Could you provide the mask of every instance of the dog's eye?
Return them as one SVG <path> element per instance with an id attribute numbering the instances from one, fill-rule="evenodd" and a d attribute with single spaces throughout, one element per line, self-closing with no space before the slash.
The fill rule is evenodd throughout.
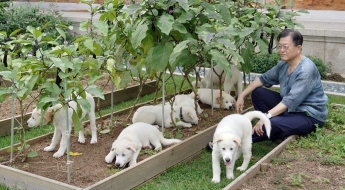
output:
<path id="1" fill-rule="evenodd" d="M 225 102 L 228 103 L 228 101 Z"/>
<path id="2" fill-rule="evenodd" d="M 123 158 L 126 154 L 122 154 Z"/>
<path id="3" fill-rule="evenodd" d="M 233 148 L 230 148 L 230 150 L 233 150 Z"/>
<path id="4" fill-rule="evenodd" d="M 223 146 L 222 150 L 226 150 Z"/>

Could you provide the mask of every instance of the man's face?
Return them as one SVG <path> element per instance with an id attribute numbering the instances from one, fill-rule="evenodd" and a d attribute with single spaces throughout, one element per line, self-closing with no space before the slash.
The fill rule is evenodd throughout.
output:
<path id="1" fill-rule="evenodd" d="M 291 37 L 290 36 L 286 36 L 288 37 L 280 38 L 279 43 L 277 49 L 279 52 L 281 59 L 281 60 L 285 61 L 289 61 L 295 58 L 299 55 L 300 55 L 301 49 L 301 45 L 295 46 L 293 42 Z"/>

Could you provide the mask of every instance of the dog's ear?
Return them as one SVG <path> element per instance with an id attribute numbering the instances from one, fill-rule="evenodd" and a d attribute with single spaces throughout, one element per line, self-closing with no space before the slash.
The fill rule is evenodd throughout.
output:
<path id="1" fill-rule="evenodd" d="M 222 101 L 220 97 L 220 94 L 217 94 L 216 97 L 216 103 L 220 105 L 222 105 Z"/>
<path id="2" fill-rule="evenodd" d="M 134 143 L 130 143 L 127 145 L 127 149 L 132 150 L 134 152 L 138 151 L 137 150 L 137 145 Z"/>
<path id="3" fill-rule="evenodd" d="M 241 147 L 241 139 L 239 137 L 235 137 L 234 140 L 235 143 L 240 147 Z"/>
<path id="4" fill-rule="evenodd" d="M 222 139 L 222 138 L 220 134 L 215 134 L 213 138 L 213 144 L 217 143 L 223 140 Z"/>
<path id="5" fill-rule="evenodd" d="M 53 109 L 52 108 L 48 108 L 47 111 L 46 110 L 43 120 L 44 118 L 43 124 L 46 124 L 52 121 L 53 119 Z"/>

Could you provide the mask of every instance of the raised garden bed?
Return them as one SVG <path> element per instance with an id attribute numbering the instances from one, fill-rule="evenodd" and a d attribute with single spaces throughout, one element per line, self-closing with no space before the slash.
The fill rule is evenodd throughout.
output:
<path id="1" fill-rule="evenodd" d="M 18 162 L 14 164 L 17 169 L 7 166 L 0 166 L 0 183 L 3 183 L 11 187 L 15 186 L 26 189 L 50 189 L 55 186 L 58 189 L 79 189 L 83 188 L 88 189 L 129 189 L 139 185 L 178 163 L 195 156 L 204 148 L 206 143 L 212 138 L 216 125 L 220 120 L 224 116 L 235 112 L 235 110 L 214 110 L 213 116 L 208 105 L 201 105 L 204 110 L 199 124 L 188 129 L 176 127 L 165 129 L 165 133 L 170 138 L 182 132 L 182 143 L 168 147 L 163 147 L 163 151 L 159 152 L 154 155 L 146 154 L 140 155 L 138 165 L 121 170 L 114 168 L 114 164 L 110 165 L 105 163 L 104 158 L 110 150 L 111 144 L 116 137 L 127 124 L 122 118 L 128 115 L 123 115 L 127 110 L 114 113 L 117 123 L 110 134 L 99 134 L 98 143 L 94 145 L 90 145 L 88 141 L 88 137 L 85 145 L 79 144 L 76 137 L 71 137 L 71 151 L 81 153 L 83 155 L 71 157 L 71 183 L 67 185 L 66 160 L 65 156 L 58 159 L 54 159 L 51 152 L 44 152 L 42 149 L 50 143 L 51 133 L 28 142 L 30 148 L 38 152 L 40 162 L 35 158 L 29 158 L 27 162 L 22 163 Z M 0 155 L 8 154 L 5 149 L 0 150 Z M 104 115 L 103 119 L 111 117 L 109 115 Z"/>
<path id="2" fill-rule="evenodd" d="M 125 89 L 119 90 L 114 90 L 113 95 L 113 102 L 114 104 L 127 100 L 131 99 L 136 98 L 137 95 L 139 90 L 139 85 L 134 85 Z M 11 122 L 12 118 L 5 118 L 0 120 L 0 136 L 2 136 L 9 135 L 11 130 Z M 100 98 L 95 98 L 96 105 L 99 100 L 99 104 L 100 108 L 106 107 L 111 105 L 111 92 L 109 92 L 104 94 L 104 96 L 105 100 L 99 99 Z M 146 83 L 144 87 L 143 88 L 142 95 L 144 95 L 155 92 L 156 82 L 157 81 L 152 81 L 147 83 Z M 24 115 L 24 121 L 26 121 L 30 118 L 31 114 L 31 112 Z M 15 116 L 15 121 L 20 121 L 20 116 Z M 14 122 L 14 127 L 18 127 L 19 123 L 18 122 Z M 27 128 L 27 124 L 25 122 L 24 124 L 24 128 Z M 33 104 L 31 108 L 34 106 Z"/>

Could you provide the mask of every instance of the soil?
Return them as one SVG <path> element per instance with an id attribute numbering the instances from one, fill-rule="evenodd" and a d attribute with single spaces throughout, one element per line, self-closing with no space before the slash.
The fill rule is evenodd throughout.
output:
<path id="1" fill-rule="evenodd" d="M 86 132 L 86 144 L 81 144 L 77 142 L 78 136 L 72 136 L 70 142 L 70 151 L 74 153 L 82 153 L 78 156 L 69 156 L 72 162 L 71 167 L 71 185 L 82 187 L 87 187 L 121 170 L 122 169 L 115 168 L 114 164 L 107 164 L 104 160 L 105 156 L 109 153 L 112 143 L 121 131 L 126 127 L 129 122 L 125 120 L 127 116 L 126 114 L 116 116 L 116 124 L 111 128 L 111 132 L 106 134 L 98 133 L 98 144 L 89 144 L 90 136 L 90 132 Z M 48 137 L 35 144 L 31 144 L 29 149 L 37 152 L 39 156 L 32 158 L 28 158 L 24 163 L 19 160 L 14 163 L 14 167 L 32 173 L 62 182 L 67 183 L 67 176 L 66 155 L 59 158 L 53 158 L 53 152 L 44 152 L 43 149 L 50 144 L 52 135 L 49 135 Z M 165 129 L 165 134 L 173 134 L 175 138 L 180 135 L 182 140 L 194 135 L 201 131 L 210 127 L 217 123 L 225 116 L 236 112 L 234 109 L 230 110 L 214 110 L 213 115 L 209 105 L 199 104 L 204 111 L 200 116 L 200 120 L 198 125 L 194 125 L 190 128 L 182 128 L 174 127 Z M 143 150 L 138 159 L 139 162 L 150 156 L 152 152 Z M 252 106 L 249 100 L 244 109 Z M 9 155 L 3 156 L 3 160 L 9 160 Z M 85 126 L 86 130 L 89 130 L 89 126 Z M 109 119 L 104 122 L 109 123 Z M 55 150 L 57 151 L 58 146 Z M 163 147 L 164 149 L 168 147 Z"/>
<path id="2" fill-rule="evenodd" d="M 341 74 L 335 73 L 329 73 L 331 74 L 327 74 L 324 80 L 328 81 L 341 82 L 345 83 L 345 78 L 340 75 Z"/>
<path id="3" fill-rule="evenodd" d="M 314 150 L 297 148 L 289 151 L 284 151 L 275 159 L 277 160 L 268 164 L 268 170 L 260 172 L 241 186 L 240 190 L 267 190 L 265 189 L 274 190 L 288 190 L 292 189 L 305 190 L 337 190 L 345 188 L 345 171 L 344 166 L 339 166 L 322 164 L 322 158 L 318 157 L 316 152 Z"/>

